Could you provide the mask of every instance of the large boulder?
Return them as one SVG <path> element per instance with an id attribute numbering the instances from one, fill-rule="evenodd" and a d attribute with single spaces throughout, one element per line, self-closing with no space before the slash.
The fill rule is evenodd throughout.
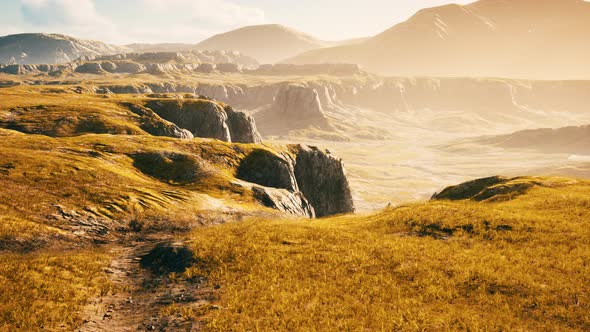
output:
<path id="1" fill-rule="evenodd" d="M 146 67 L 144 65 L 131 61 L 120 61 L 118 62 L 117 63 L 117 73 L 129 73 L 133 74 L 145 71 Z"/>
<path id="2" fill-rule="evenodd" d="M 202 63 L 198 65 L 198 66 L 195 70 L 196 72 L 203 73 L 211 73 L 215 71 L 215 65 L 211 63 Z"/>
<path id="3" fill-rule="evenodd" d="M 327 216 L 354 212 L 355 209 L 349 184 L 345 174 L 344 168 L 341 160 L 333 156 L 329 153 L 322 151 L 316 147 L 311 147 L 303 145 L 290 146 L 296 155 L 294 173 L 300 190 L 305 196 L 314 208 L 317 217 L 323 217 Z"/>
<path id="4" fill-rule="evenodd" d="M 116 73 L 117 71 L 117 66 L 114 62 L 108 61 L 104 61 L 100 63 L 100 65 L 102 68 L 104 70 L 110 73 Z"/>
<path id="5" fill-rule="evenodd" d="M 224 73 L 237 73 L 241 72 L 240 68 L 239 68 L 238 64 L 232 63 L 218 63 L 216 66 L 216 68 L 219 72 Z"/>

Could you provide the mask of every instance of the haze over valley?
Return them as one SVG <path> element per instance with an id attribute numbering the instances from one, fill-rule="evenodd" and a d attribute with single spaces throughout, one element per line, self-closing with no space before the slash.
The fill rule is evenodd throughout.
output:
<path id="1" fill-rule="evenodd" d="M 259 0 L 247 6 L 235 1 L 145 1 L 138 12 L 154 18 L 154 30 L 168 23 L 170 40 L 153 31 L 152 38 L 128 39 L 147 29 L 141 17 L 132 18 L 121 30 L 119 13 L 105 13 L 111 2 L 81 1 L 79 13 L 63 0 L 19 1 L 0 7 L 22 16 L 0 41 L 0 280 L 0 329 L 120 331 L 137 330 L 184 331 L 260 330 L 264 331 L 407 330 L 589 330 L 590 220 L 590 42 L 590 2 L 579 0 L 486 0 L 457 4 L 440 1 L 368 1 L 376 7 L 368 17 L 360 15 L 347 36 L 328 33 L 342 18 L 325 15 L 326 5 L 334 16 L 354 14 L 321 1 L 307 19 L 294 5 L 287 11 Z M 286 25 L 267 22 L 265 12 L 303 27 L 308 19 L 311 34 Z M 391 14 L 390 26 L 376 33 L 377 22 Z M 187 14 L 173 12 L 183 7 L 195 25 L 178 27 Z M 183 35 L 194 28 L 209 34 L 187 39 Z M 57 31 L 30 31 L 33 20 L 38 27 L 56 27 Z M 80 34 L 93 24 L 106 31 Z M 124 31 L 126 38 L 109 37 L 109 31 Z M 313 23 L 321 13 L 326 26 Z M 220 12 L 211 18 L 202 8 Z"/>

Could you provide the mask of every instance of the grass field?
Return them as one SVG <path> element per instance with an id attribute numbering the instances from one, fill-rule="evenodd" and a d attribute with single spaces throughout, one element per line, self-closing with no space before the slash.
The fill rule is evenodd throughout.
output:
<path id="1" fill-rule="evenodd" d="M 436 201 L 399 207 L 372 216 L 349 216 L 313 221 L 272 221 L 256 220 L 214 227 L 194 232 L 192 246 L 196 255 L 204 262 L 211 284 L 220 286 L 220 310 L 209 317 L 208 329 L 219 331 L 321 331 L 464 330 L 581 331 L 590 329 L 590 183 L 553 178 L 543 180 L 526 194 L 508 202 L 491 203 Z"/>
<path id="2" fill-rule="evenodd" d="M 13 331 L 18 330 L 31 331 L 43 329 L 48 330 L 73 330 L 82 324 L 79 313 L 90 297 L 105 294 L 111 290 L 111 285 L 107 275 L 102 272 L 103 267 L 107 267 L 111 257 L 101 250 L 88 250 L 69 253 L 59 252 L 51 252 L 40 254 L 0 254 L 0 331 Z"/>

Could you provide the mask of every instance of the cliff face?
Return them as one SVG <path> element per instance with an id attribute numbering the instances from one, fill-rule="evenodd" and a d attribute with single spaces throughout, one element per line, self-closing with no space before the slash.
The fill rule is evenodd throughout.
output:
<path id="1" fill-rule="evenodd" d="M 290 130 L 305 129 L 311 127 L 315 127 L 324 130 L 329 130 L 330 126 L 319 97 L 318 90 L 304 86 L 292 85 L 287 85 L 280 88 L 275 98 L 274 104 L 269 108 L 257 114 L 256 116 L 258 124 L 263 132 L 270 135 L 283 134 Z"/>
<path id="2" fill-rule="evenodd" d="M 103 157 L 113 157 L 122 168 L 121 174 L 136 174 L 171 186 L 174 198 L 193 195 L 173 192 L 180 189 L 206 194 L 219 191 L 231 199 L 237 198 L 237 204 L 257 202 L 268 207 L 302 217 L 324 216 L 353 211 L 352 200 L 341 162 L 316 148 L 300 146 L 274 148 L 255 144 L 231 144 L 210 140 L 192 139 L 194 134 L 199 137 L 213 138 L 232 143 L 238 138 L 254 143 L 260 139 L 252 119 L 218 102 L 192 96 L 149 95 L 144 97 L 124 96 L 109 98 L 94 94 L 80 94 L 72 88 L 49 92 L 43 88 L 13 88 L 0 89 L 2 104 L 0 108 L 0 135 L 15 136 L 13 143 L 18 142 L 17 135 L 39 142 L 39 147 L 52 146 L 57 154 L 79 154 L 91 159 L 93 166 L 107 165 L 110 173 L 111 163 L 103 163 Z M 24 106 L 20 106 L 26 96 L 34 96 Z M 161 138 L 157 136 L 178 138 L 184 141 Z M 81 148 L 87 142 L 91 149 Z M 44 156 L 36 156 L 42 164 Z M 70 147 L 62 150 L 62 143 Z M 158 205 L 165 200 L 156 199 Z M 25 140 L 18 144 L 30 144 Z"/>
<path id="3" fill-rule="evenodd" d="M 228 107 L 224 108 L 220 104 L 210 100 L 196 99 L 181 100 L 177 99 L 172 99 L 168 100 L 155 100 L 146 102 L 146 106 L 163 118 L 189 131 L 196 137 L 213 138 L 228 142 L 255 143 L 261 143 L 261 135 L 257 132 L 255 123 L 250 117 L 242 113 L 236 112 L 232 109 Z"/>
<path id="4" fill-rule="evenodd" d="M 327 153 L 322 151 L 315 147 L 311 147 L 302 145 L 292 147 L 296 154 L 295 169 L 295 175 L 301 191 L 309 201 L 316 211 L 316 216 L 321 217 L 345 213 L 353 213 L 355 209 L 348 181 L 346 177 L 342 161 Z"/>
<path id="5" fill-rule="evenodd" d="M 425 122 L 421 122 L 419 126 L 431 126 L 435 130 L 464 129 L 469 125 L 485 124 L 480 127 L 482 134 L 504 132 L 505 127 L 513 131 L 525 128 L 572 125 L 562 114 L 569 113 L 584 114 L 590 101 L 590 81 L 542 81 L 476 78 L 384 78 L 372 76 L 332 79 L 303 79 L 296 84 L 288 81 L 247 83 L 204 83 L 188 80 L 184 83 L 160 81 L 119 85 L 115 83 L 100 85 L 83 85 L 76 88 L 79 93 L 117 94 L 186 93 L 207 97 L 232 105 L 235 109 L 250 111 L 256 122 L 256 131 L 252 119 L 239 113 L 234 117 L 232 111 L 225 109 L 230 135 L 235 142 L 258 142 L 257 130 L 264 135 L 285 135 L 292 131 L 323 131 L 322 135 L 336 139 L 348 135 L 378 139 L 389 136 L 378 123 L 380 115 L 374 111 L 402 116 L 415 112 L 417 117 L 425 114 Z M 21 80 L 0 82 L 0 85 L 29 84 L 43 84 L 43 79 L 32 78 L 26 81 Z M 41 66 L 22 65 L 9 67 L 13 70 L 27 71 Z M 60 81 L 56 79 L 52 84 L 73 85 L 75 81 Z M 551 114 L 553 119 L 564 119 L 553 124 L 542 114 Z M 370 119 L 360 114 L 364 109 L 373 113 Z M 44 66 L 42 70 L 48 70 L 52 66 Z"/>
<path id="6" fill-rule="evenodd" d="M 260 191 L 255 197 L 268 207 L 280 207 L 281 210 L 302 216 L 312 216 L 323 217 L 337 214 L 350 213 L 355 211 L 350 188 L 341 161 L 317 148 L 300 145 L 290 147 L 293 156 L 285 154 L 278 154 L 262 149 L 251 152 L 241 163 L 236 174 L 238 178 L 268 188 Z M 313 216 L 310 215 L 309 211 L 313 211 Z"/>
<path id="7" fill-rule="evenodd" d="M 242 112 L 236 111 L 235 112 L 231 106 L 226 106 L 224 110 L 228 116 L 228 124 L 232 141 L 238 143 L 262 143 L 262 138 L 260 134 L 257 129 L 256 123 L 252 117 Z"/>
<path id="8" fill-rule="evenodd" d="M 140 116 L 140 128 L 152 135 L 178 138 L 183 139 L 193 139 L 194 137 L 190 131 L 181 128 L 173 123 L 163 119 L 151 110 L 141 106 L 127 103 L 126 106 L 134 113 Z"/>

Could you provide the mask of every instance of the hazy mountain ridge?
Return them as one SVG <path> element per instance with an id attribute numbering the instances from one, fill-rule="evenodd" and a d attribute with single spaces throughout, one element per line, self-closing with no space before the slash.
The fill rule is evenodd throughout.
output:
<path id="1" fill-rule="evenodd" d="M 482 144 L 490 144 L 506 148 L 517 149 L 528 149 L 540 151 L 546 153 L 566 153 L 590 155 L 590 125 L 572 126 L 557 128 L 543 128 L 520 131 L 510 134 L 484 138 L 474 141 Z"/>
<path id="2" fill-rule="evenodd" d="M 239 29 L 216 35 L 196 45 L 196 49 L 209 50 L 235 50 L 251 56 L 255 58 L 262 63 L 274 63 L 306 51 L 329 46 L 329 42 L 322 41 L 314 37 L 291 28 L 276 24 L 249 26 Z"/>
<path id="3" fill-rule="evenodd" d="M 454 4 L 420 10 L 409 19 L 360 44 L 350 45 L 310 51 L 285 61 L 291 63 L 347 62 L 360 64 L 368 70 L 390 75 L 407 76 L 457 76 L 502 77 L 540 79 L 581 79 L 590 77 L 590 69 L 582 59 L 588 58 L 590 54 L 586 33 L 590 28 L 590 3 L 581 0 L 505 1 L 484 0 L 463 6 Z"/>
<path id="4" fill-rule="evenodd" d="M 0 37 L 0 63 L 27 64 L 58 64 L 70 62 L 75 60 L 82 56 L 95 56 L 129 52 L 128 48 L 120 46 L 110 45 L 100 41 L 83 40 L 68 36 L 57 34 L 33 33 L 19 34 Z"/>

